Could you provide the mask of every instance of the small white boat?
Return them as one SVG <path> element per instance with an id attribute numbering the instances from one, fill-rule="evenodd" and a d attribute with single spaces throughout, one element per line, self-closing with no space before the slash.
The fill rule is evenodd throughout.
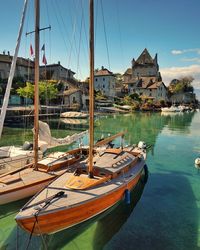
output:
<path id="1" fill-rule="evenodd" d="M 161 111 L 164 112 L 180 112 L 180 109 L 178 107 L 172 106 L 171 107 L 167 107 L 161 108 Z"/>
<path id="2" fill-rule="evenodd" d="M 59 120 L 61 121 L 61 122 L 66 124 L 75 125 L 86 124 L 87 122 L 87 120 L 83 119 L 79 119 L 67 118 L 63 118 Z"/>
<path id="3" fill-rule="evenodd" d="M 131 106 L 127 105 L 120 105 L 114 104 L 113 106 L 120 109 L 124 110 L 129 111 L 132 109 Z"/>
<path id="4" fill-rule="evenodd" d="M 79 119 L 88 118 L 89 115 L 87 113 L 77 112 L 63 112 L 65 113 L 61 113 L 60 117 L 63 118 L 78 118 Z"/>

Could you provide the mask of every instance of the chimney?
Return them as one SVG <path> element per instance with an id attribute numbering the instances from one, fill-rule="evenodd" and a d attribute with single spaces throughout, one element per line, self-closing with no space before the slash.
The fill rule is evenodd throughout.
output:
<path id="1" fill-rule="evenodd" d="M 101 69 L 104 70 L 104 67 L 102 65 Z"/>
<path id="2" fill-rule="evenodd" d="M 58 61 L 59 66 L 60 65 L 60 61 Z"/>
<path id="3" fill-rule="evenodd" d="M 8 56 L 10 56 L 10 52 L 8 50 L 7 54 L 8 52 Z"/>
<path id="4" fill-rule="evenodd" d="M 5 55 L 5 49 L 3 52 L 3 55 Z"/>

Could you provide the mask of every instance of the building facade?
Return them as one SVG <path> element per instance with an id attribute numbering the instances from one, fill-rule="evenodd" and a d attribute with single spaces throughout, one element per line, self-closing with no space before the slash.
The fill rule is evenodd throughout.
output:
<path id="1" fill-rule="evenodd" d="M 152 99 L 157 101 L 158 100 L 163 100 L 167 101 L 168 97 L 167 96 L 167 89 L 165 85 L 162 81 L 162 79 L 161 75 L 159 71 L 159 67 L 157 59 L 157 53 L 153 59 L 146 48 L 144 50 L 138 58 L 137 60 L 133 59 L 132 62 L 132 67 L 127 69 L 125 73 L 124 74 L 124 91 L 130 94 L 136 93 L 140 96 L 146 98 Z"/>
<path id="2" fill-rule="evenodd" d="M 107 69 L 102 66 L 101 70 L 96 70 L 94 74 L 94 87 L 96 91 L 102 91 L 100 92 L 109 98 L 113 98 L 115 95 L 115 91 L 116 79 L 113 73 Z"/>
<path id="3" fill-rule="evenodd" d="M 40 66 L 40 73 L 41 79 L 52 80 L 60 81 L 64 81 L 75 80 L 74 75 L 76 73 L 71 70 L 64 67 L 59 62 L 56 64 L 51 64 L 43 66 Z"/>
<path id="4" fill-rule="evenodd" d="M 34 78 L 34 61 L 20 57 L 17 58 L 17 59 L 15 72 L 14 77 L 18 78 L 19 77 L 26 81 L 27 80 L 33 80 Z M 12 57 L 8 51 L 7 55 L 5 52 L 2 54 L 0 54 L 0 79 L 8 79 L 12 62 L 13 56 Z"/>

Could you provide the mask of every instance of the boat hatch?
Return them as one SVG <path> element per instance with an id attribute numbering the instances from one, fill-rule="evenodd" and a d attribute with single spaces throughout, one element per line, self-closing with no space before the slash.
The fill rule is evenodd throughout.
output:
<path id="1" fill-rule="evenodd" d="M 99 177 L 95 176 L 94 178 L 89 178 L 88 175 L 84 174 L 82 174 L 77 176 L 72 174 L 70 178 L 68 180 L 65 185 L 67 188 L 74 189 L 81 189 L 79 190 L 87 189 L 91 187 L 96 186 L 104 182 L 106 182 L 109 178 L 110 180 L 110 176 L 102 176 L 104 177 L 97 176 Z"/>

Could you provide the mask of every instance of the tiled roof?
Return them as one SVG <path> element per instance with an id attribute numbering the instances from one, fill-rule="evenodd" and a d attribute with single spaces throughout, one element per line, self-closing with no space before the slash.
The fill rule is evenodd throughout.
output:
<path id="1" fill-rule="evenodd" d="M 136 61 L 136 63 L 141 64 L 147 64 L 151 63 L 149 64 L 154 64 L 154 60 L 153 59 L 146 48 L 145 48 L 143 52 L 141 54 Z"/>
<path id="2" fill-rule="evenodd" d="M 133 69 L 129 68 L 125 71 L 124 75 L 132 75 L 132 70 Z"/>
<path id="3" fill-rule="evenodd" d="M 107 69 L 106 68 L 102 68 L 102 69 L 95 72 L 94 75 L 95 76 L 100 76 L 113 75 L 113 73 Z"/>
<path id="4" fill-rule="evenodd" d="M 63 66 L 59 63 L 56 64 L 55 62 L 55 64 L 41 65 L 40 68 L 49 68 L 56 67 L 60 67 L 71 72 L 71 73 L 75 74 L 75 72 L 74 72 L 70 69 L 68 69 Z"/>
<path id="5" fill-rule="evenodd" d="M 32 61 L 32 60 L 20 57 L 17 57 L 17 66 L 33 67 L 34 65 L 34 61 Z M 8 63 L 11 64 L 12 62 L 13 56 L 9 55 L 0 54 L 0 62 L 4 63 Z"/>
<path id="6" fill-rule="evenodd" d="M 65 95 L 63 96 L 68 96 L 79 91 L 82 91 L 80 89 L 76 89 L 72 88 L 74 89 L 65 90 L 64 92 L 58 94 L 58 95 L 62 96 Z"/>
<path id="7" fill-rule="evenodd" d="M 148 89 L 157 89 L 162 83 L 165 84 L 161 81 L 159 81 L 158 82 L 157 77 L 143 77 L 139 79 L 133 78 L 131 79 L 127 82 L 124 84 L 134 84 L 137 88 Z"/>

